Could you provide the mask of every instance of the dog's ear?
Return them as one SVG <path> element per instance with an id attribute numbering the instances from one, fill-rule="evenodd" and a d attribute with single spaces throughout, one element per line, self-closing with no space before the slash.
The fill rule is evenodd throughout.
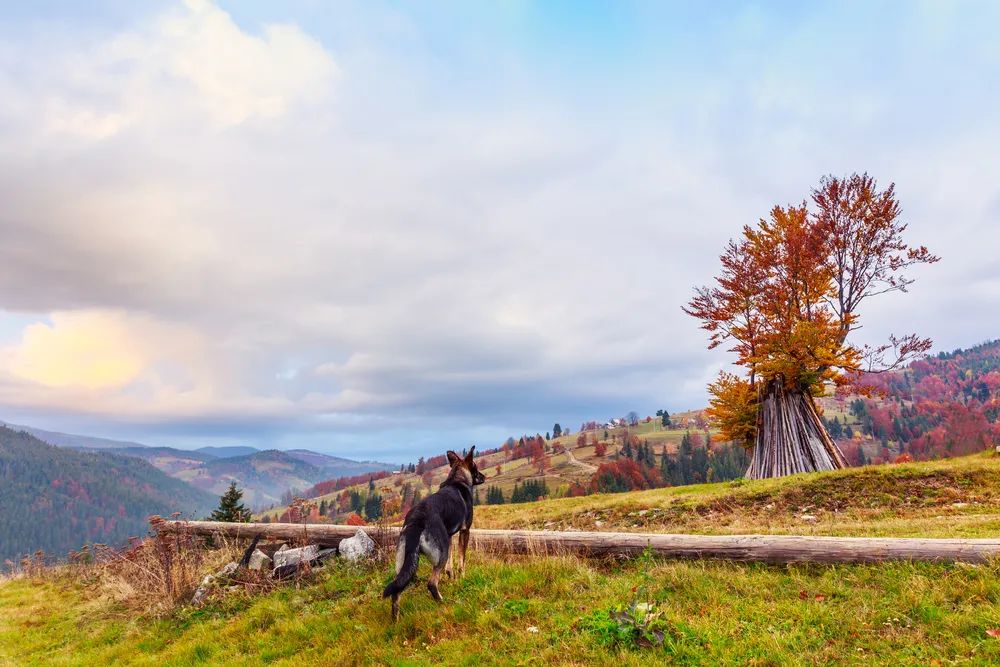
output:
<path id="1" fill-rule="evenodd" d="M 472 463 L 474 459 L 475 445 L 472 445 L 466 457 L 466 461 L 471 464 Z"/>
<path id="2" fill-rule="evenodd" d="M 449 465 L 453 467 L 459 462 L 461 461 L 461 457 L 455 452 L 450 450 L 446 452 Z"/>

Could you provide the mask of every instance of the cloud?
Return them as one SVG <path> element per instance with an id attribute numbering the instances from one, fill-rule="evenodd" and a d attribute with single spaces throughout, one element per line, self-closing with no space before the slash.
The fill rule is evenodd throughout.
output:
<path id="1" fill-rule="evenodd" d="M 996 335 L 980 304 L 994 292 L 992 244 L 964 242 L 963 233 L 989 239 L 1000 195 L 987 164 L 1000 145 L 995 92 L 973 83 L 998 64 L 989 37 L 916 15 L 860 33 L 851 9 L 805 8 L 793 13 L 712 11 L 704 17 L 644 4 L 615 10 L 635 14 L 626 42 L 561 45 L 528 7 L 468 10 L 459 27 L 435 8 L 345 4 L 288 17 L 288 8 L 189 2 L 102 32 L 93 25 L 72 39 L 53 39 L 42 26 L 5 40 L 0 52 L 0 233 L 0 307 L 31 321 L 0 343 L 0 404 L 46 419 L 83 417 L 96 433 L 118 426 L 132 439 L 234 439 L 408 458 L 412 448 L 454 444 L 627 412 L 693 408 L 703 404 L 705 379 L 729 361 L 721 351 L 709 353 L 697 324 L 679 311 L 694 286 L 711 280 L 723 243 L 778 202 L 800 201 L 823 173 L 865 169 L 897 184 L 914 238 L 946 258 L 922 274 L 912 293 L 872 310 L 863 332 L 876 340 L 900 321 L 950 347 Z M 933 316 L 964 303 L 952 318 Z"/>
<path id="2" fill-rule="evenodd" d="M 7 69 L 7 87 L 14 103 L 7 107 L 8 119 L 29 128 L 36 138 L 89 142 L 104 141 L 129 130 L 169 129 L 191 131 L 204 126 L 214 131 L 247 123 L 270 123 L 300 108 L 314 107 L 329 99 L 339 75 L 337 64 L 319 42 L 291 23 L 264 24 L 259 34 L 251 34 L 238 27 L 230 15 L 206 0 L 188 0 L 144 25 L 86 45 L 71 53 L 55 52 L 28 58 L 11 58 L 18 69 Z"/>
<path id="3" fill-rule="evenodd" d="M 322 45 L 293 24 L 266 24 L 260 36 L 249 34 L 238 27 L 231 16 L 206 0 L 186 0 L 183 6 L 157 20 L 151 30 L 116 37 L 108 46 L 101 63 L 105 71 L 123 67 L 128 70 L 124 87 L 130 107 L 142 100 L 147 106 L 142 110 L 170 117 L 177 113 L 176 96 L 206 113 L 214 123 L 224 126 L 238 125 L 249 120 L 279 118 L 296 105 L 317 103 L 325 99 L 337 74 L 337 67 Z M 161 99 L 156 90 L 167 87 L 174 103 L 155 110 L 147 95 L 153 94 L 154 104 Z"/>
<path id="4" fill-rule="evenodd" d="M 25 327 L 20 344 L 5 351 L 6 365 L 13 375 L 49 387 L 77 386 L 92 389 L 123 386 L 135 378 L 142 369 L 144 361 L 133 338 L 123 326 L 120 317 L 103 317 L 90 314 L 53 314 L 51 326 L 42 322 Z"/>

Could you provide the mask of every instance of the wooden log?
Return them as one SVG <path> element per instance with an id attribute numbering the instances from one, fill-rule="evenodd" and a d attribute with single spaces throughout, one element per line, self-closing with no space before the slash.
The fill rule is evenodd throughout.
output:
<path id="1" fill-rule="evenodd" d="M 894 560 L 983 562 L 1000 557 L 1000 538 L 976 539 L 886 538 L 832 537 L 784 535 L 702 535 L 566 531 L 494 530 L 473 529 L 471 543 L 475 550 L 501 554 L 604 556 L 635 556 L 647 549 L 660 556 L 682 558 L 710 558 L 777 563 L 811 562 L 820 563 L 874 563 Z M 159 531 L 181 531 L 199 535 L 221 535 L 233 538 L 249 538 L 256 537 L 334 544 L 356 532 L 356 526 L 321 524 L 261 523 L 234 523 L 203 521 L 166 521 L 158 523 Z M 399 529 L 365 526 L 363 530 L 383 546 L 395 543 Z"/>

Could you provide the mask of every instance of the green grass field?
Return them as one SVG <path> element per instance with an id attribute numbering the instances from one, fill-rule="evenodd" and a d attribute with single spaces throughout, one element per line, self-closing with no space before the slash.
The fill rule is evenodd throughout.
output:
<path id="1" fill-rule="evenodd" d="M 240 590 L 217 596 L 203 609 L 180 606 L 158 615 L 141 610 L 80 573 L 50 571 L 35 579 L 19 578 L 0 584 L 0 665 L 36 665 L 477 664 L 606 664 L 859 665 L 1000 664 L 1000 607 L 1000 563 L 981 565 L 912 563 L 837 566 L 740 564 L 721 561 L 674 561 L 644 557 L 630 560 L 586 561 L 569 558 L 498 558 L 472 553 L 466 578 L 443 583 L 444 604 L 433 602 L 420 581 L 403 594 L 401 622 L 390 625 L 388 604 L 378 596 L 391 574 L 391 564 L 336 565 L 307 579 L 258 596 Z M 1000 460 L 987 454 L 948 461 L 868 468 L 758 482 L 741 482 L 547 501 L 527 505 L 481 508 L 477 520 L 484 526 L 573 526 L 665 531 L 712 532 L 786 532 L 855 535 L 1000 535 Z M 618 623 L 610 613 L 637 602 L 652 605 L 632 623 Z M 663 643 L 643 641 L 636 625 L 662 635 Z"/>

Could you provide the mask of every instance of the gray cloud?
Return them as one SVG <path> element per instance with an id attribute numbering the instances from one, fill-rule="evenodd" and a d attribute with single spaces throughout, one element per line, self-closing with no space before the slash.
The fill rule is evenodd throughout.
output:
<path id="1" fill-rule="evenodd" d="M 620 80 L 600 72 L 553 80 L 496 33 L 481 27 L 484 40 L 456 40 L 451 58 L 442 62 L 414 17 L 383 8 L 346 7 L 353 36 L 340 29 L 234 23 L 210 6 L 193 3 L 60 49 L 43 50 L 34 34 L 0 51 L 0 142 L 1 308 L 20 314 L 91 313 L 95 332 L 115 320 L 134 340 L 141 367 L 132 378 L 91 390 L 43 385 L 0 367 L 0 402 L 28 416 L 179 443 L 208 439 L 311 446 L 399 458 L 444 440 L 491 438 L 625 412 L 694 408 L 704 402 L 704 383 L 728 358 L 704 350 L 704 334 L 680 310 L 694 285 L 710 281 L 723 243 L 775 203 L 801 200 L 822 174 L 864 169 L 897 184 L 915 239 L 946 257 L 922 274 L 912 293 L 871 311 L 864 334 L 876 340 L 902 322 L 953 347 L 995 336 L 989 305 L 997 300 L 993 253 L 998 189 L 989 166 L 1000 144 L 995 93 L 976 84 L 999 63 L 996 50 L 916 14 L 880 44 L 881 35 L 860 33 L 832 68 L 829 55 L 845 36 L 822 10 L 798 17 L 778 35 L 767 17 L 719 19 L 698 63 L 639 34 L 637 49 L 647 51 Z M 198 69 L 219 42 L 232 46 L 236 58 L 204 72 Z M 474 85 L 459 73 L 467 53 L 494 85 Z M 24 359 L 23 339 L 6 342 L 9 359 Z M 961 96 L 935 94 L 956 91 L 953 65 L 962 61 Z M 461 79 L 475 95 L 446 82 Z"/>

